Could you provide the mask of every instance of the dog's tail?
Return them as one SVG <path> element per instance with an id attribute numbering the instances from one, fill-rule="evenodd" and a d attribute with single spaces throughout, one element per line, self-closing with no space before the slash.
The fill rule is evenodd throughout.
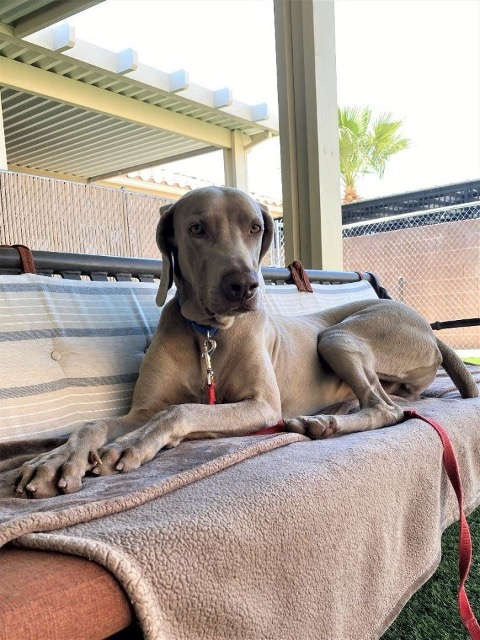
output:
<path id="1" fill-rule="evenodd" d="M 460 392 L 462 398 L 471 398 L 479 396 L 479 390 L 476 383 L 471 374 L 461 359 L 451 347 L 441 341 L 437 337 L 437 345 L 442 356 L 442 365 Z"/>

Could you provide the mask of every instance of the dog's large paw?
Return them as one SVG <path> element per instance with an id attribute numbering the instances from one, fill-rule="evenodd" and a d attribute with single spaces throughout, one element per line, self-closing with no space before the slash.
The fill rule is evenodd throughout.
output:
<path id="1" fill-rule="evenodd" d="M 301 416 L 292 419 L 286 420 L 286 430 L 304 435 L 305 435 L 313 439 L 321 439 L 330 437 L 338 432 L 338 425 L 336 417 L 331 415 L 319 415 L 315 416 Z"/>
<path id="2" fill-rule="evenodd" d="M 15 482 L 15 491 L 18 496 L 37 499 L 53 497 L 60 494 L 74 493 L 80 490 L 82 486 L 82 480 L 88 470 L 94 466 L 98 457 L 94 451 L 86 454 L 72 450 L 67 442 L 52 451 L 42 454 L 23 464 Z"/>

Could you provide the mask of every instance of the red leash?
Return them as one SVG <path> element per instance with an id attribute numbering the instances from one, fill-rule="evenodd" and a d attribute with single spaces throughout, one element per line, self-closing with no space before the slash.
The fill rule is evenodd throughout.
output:
<path id="1" fill-rule="evenodd" d="M 209 382 L 207 382 L 207 400 L 208 404 L 212 405 L 216 404 L 215 379 L 211 378 L 213 379 Z"/>
<path id="2" fill-rule="evenodd" d="M 270 427 L 266 427 L 259 430 L 249 435 L 266 435 L 285 432 L 285 422 L 284 420 L 280 420 L 276 425 Z"/>
<path id="3" fill-rule="evenodd" d="M 459 563 L 460 584 L 458 592 L 458 605 L 461 619 L 472 640 L 480 640 L 480 626 L 471 608 L 465 588 L 465 584 L 469 573 L 472 559 L 472 544 L 469 526 L 464 513 L 463 500 L 463 493 L 458 464 L 455 453 L 448 435 L 441 425 L 433 419 L 425 417 L 413 410 L 404 411 L 405 419 L 416 418 L 428 423 L 434 428 L 441 439 L 444 451 L 443 459 L 446 472 L 456 494 L 459 506 L 460 522 L 459 551 Z"/>

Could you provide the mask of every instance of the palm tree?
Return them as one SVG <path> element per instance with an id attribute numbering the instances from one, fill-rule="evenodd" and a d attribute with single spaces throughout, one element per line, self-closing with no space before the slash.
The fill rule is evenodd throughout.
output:
<path id="1" fill-rule="evenodd" d="M 370 107 L 354 108 L 347 107 L 338 109 L 340 160 L 340 171 L 343 189 L 344 189 L 343 202 L 350 202 L 360 199 L 357 190 L 357 182 L 360 177 L 369 173 L 375 173 L 382 179 L 387 161 L 393 155 L 409 147 L 410 139 L 403 137 L 400 131 L 403 122 L 394 120 L 392 114 L 384 113 L 372 122 L 372 111 Z"/>

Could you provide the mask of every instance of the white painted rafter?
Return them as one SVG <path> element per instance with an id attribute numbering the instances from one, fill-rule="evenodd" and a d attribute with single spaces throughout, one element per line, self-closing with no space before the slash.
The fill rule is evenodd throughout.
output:
<path id="1" fill-rule="evenodd" d="M 278 129 L 276 121 L 270 118 L 266 104 L 248 105 L 233 98 L 232 90 L 228 87 L 212 90 L 189 82 L 188 73 L 184 70 L 168 73 L 137 61 L 130 69 L 123 71 L 131 82 L 143 85 L 163 93 L 180 92 L 183 100 L 193 102 L 205 107 L 217 109 L 224 108 L 226 113 L 253 122 L 264 121 L 265 126 L 274 130 Z M 119 74 L 119 57 L 126 52 L 116 53 L 93 44 L 74 38 L 73 46 L 63 49 L 64 57 L 70 57 L 76 61 L 79 66 L 88 67 L 91 71 L 97 70 L 101 73 Z M 29 36 L 26 40 L 32 44 L 54 52 L 54 48 L 55 34 L 58 30 L 69 33 L 68 24 L 49 28 Z"/>
<path id="2" fill-rule="evenodd" d="M 167 130 L 176 134 L 209 143 L 222 148 L 230 146 L 230 132 L 217 126 L 171 111 L 109 91 L 105 91 L 95 86 L 80 82 L 34 67 L 4 58 L 0 58 L 0 74 L 3 86 L 12 88 L 98 113 L 158 129 Z"/>

